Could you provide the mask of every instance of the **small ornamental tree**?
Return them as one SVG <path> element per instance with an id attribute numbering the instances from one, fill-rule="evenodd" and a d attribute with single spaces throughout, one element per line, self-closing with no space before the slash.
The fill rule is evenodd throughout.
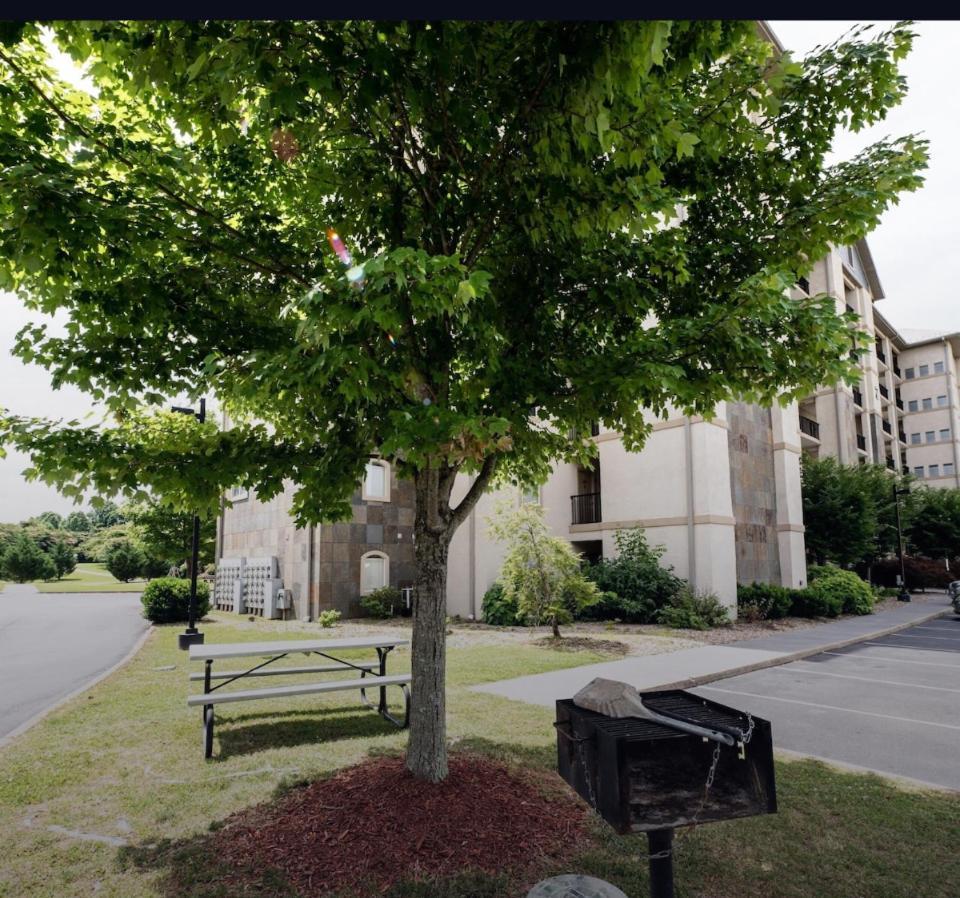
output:
<path id="1" fill-rule="evenodd" d="M 186 563 L 188 572 L 192 559 L 192 546 L 194 513 L 166 505 L 153 498 L 123 506 L 124 518 L 135 526 L 146 555 L 169 562 Z M 213 560 L 216 531 L 216 518 L 210 514 L 201 518 L 199 553 L 199 571 L 208 562 Z"/>
<path id="2" fill-rule="evenodd" d="M 505 599 L 517 601 L 518 616 L 534 626 L 546 623 L 551 626 L 554 638 L 562 637 L 558 625 L 571 622 L 576 614 L 601 599 L 596 585 L 582 574 L 580 559 L 567 540 L 552 535 L 544 519 L 542 506 L 526 503 L 516 508 L 507 500 L 498 504 L 495 515 L 490 522 L 490 535 L 507 546 L 500 574 Z"/>
<path id="3" fill-rule="evenodd" d="M 58 311 L 71 321 L 63 336 L 32 323 L 18 337 L 16 353 L 49 369 L 55 382 L 79 385 L 119 417 L 113 429 L 6 417 L 0 438 L 31 454 L 34 475 L 77 497 L 87 490 L 131 496 L 146 488 L 185 511 L 216 509 L 223 489 L 240 484 L 268 501 L 292 481 L 296 523 L 348 518 L 351 496 L 372 453 L 388 459 L 414 484 L 416 564 L 409 769 L 429 781 L 445 778 L 445 592 L 450 539 L 497 477 L 542 482 L 556 460 L 589 462 L 595 420 L 619 431 L 628 450 L 640 449 L 655 416 L 675 409 L 708 416 L 727 398 L 768 403 L 856 373 L 849 359 L 851 333 L 830 296 L 790 298 L 788 289 L 830 248 L 863 238 L 901 193 L 919 187 L 926 149 L 914 136 L 877 142 L 852 159 L 827 167 L 825 157 L 840 126 L 858 129 L 881 120 L 906 90 L 897 66 L 912 44 L 906 25 L 872 36 L 860 30 L 798 63 L 763 39 L 753 21 L 560 22 L 56 22 L 53 37 L 89 73 L 96 95 L 56 77 L 38 24 L 11 22 L 0 27 L 0 289 L 16 290 L 35 310 Z M 183 415 L 137 413 L 135 407 L 213 391 L 235 422 L 226 434 Z M 466 490 L 453 492 L 459 474 L 470 478 Z"/>
<path id="4" fill-rule="evenodd" d="M 109 550 L 106 559 L 106 568 L 117 580 L 128 582 L 142 575 L 147 560 L 142 550 L 132 542 L 124 540 L 114 544 Z"/>
<path id="5" fill-rule="evenodd" d="M 49 555 L 55 567 L 57 579 L 61 579 L 66 575 L 73 572 L 76 568 L 77 560 L 76 554 L 72 548 L 65 542 L 61 540 L 53 544 L 51 549 Z"/>
<path id="6" fill-rule="evenodd" d="M 37 543 L 25 533 L 20 533 L 9 542 L 0 559 L 0 575 L 18 583 L 22 583 L 40 579 L 52 579 L 56 574 L 56 570 L 47 554 L 41 550 Z"/>

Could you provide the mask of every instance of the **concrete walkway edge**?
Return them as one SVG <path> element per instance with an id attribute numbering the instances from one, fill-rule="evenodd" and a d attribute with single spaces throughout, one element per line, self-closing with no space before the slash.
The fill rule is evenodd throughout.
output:
<path id="1" fill-rule="evenodd" d="M 142 634 L 127 654 L 119 661 L 107 669 L 99 673 L 79 687 L 29 719 L 4 736 L 0 738 L 0 749 L 4 748 L 10 743 L 42 720 L 97 684 L 125 666 L 136 656 L 154 630 L 152 624 Z"/>
<path id="2" fill-rule="evenodd" d="M 777 656 L 750 664 L 735 667 L 714 673 L 691 677 L 657 686 L 657 690 L 680 689 L 688 689 L 725 679 L 793 662 L 825 652 L 835 651 L 864 641 L 881 638 L 940 617 L 949 612 L 941 608 L 915 619 L 874 631 L 866 635 L 859 635 Z"/>

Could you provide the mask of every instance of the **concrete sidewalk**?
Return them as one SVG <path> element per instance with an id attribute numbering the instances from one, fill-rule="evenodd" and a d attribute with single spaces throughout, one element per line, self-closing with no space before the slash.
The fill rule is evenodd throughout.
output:
<path id="1" fill-rule="evenodd" d="M 805 657 L 885 635 L 942 615 L 951 608 L 946 595 L 921 604 L 906 603 L 891 610 L 764 637 L 721 645 L 706 645 L 664 654 L 639 656 L 495 682 L 473 687 L 477 691 L 485 692 L 528 703 L 553 707 L 557 699 L 569 698 L 596 676 L 627 682 L 640 690 L 689 688 L 716 680 L 791 662 Z"/>

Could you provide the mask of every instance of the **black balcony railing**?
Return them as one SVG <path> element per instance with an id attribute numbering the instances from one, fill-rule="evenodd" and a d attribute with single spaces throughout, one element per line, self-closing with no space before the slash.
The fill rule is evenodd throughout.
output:
<path id="1" fill-rule="evenodd" d="M 596 421 L 591 424 L 591 436 L 598 436 L 600 432 L 600 421 Z"/>
<path id="2" fill-rule="evenodd" d="M 572 524 L 583 524 L 600 522 L 602 520 L 601 513 L 601 501 L 599 492 L 571 495 L 572 515 Z"/>
<path id="3" fill-rule="evenodd" d="M 851 304 L 847 303 L 846 306 L 846 310 L 851 313 L 854 313 L 855 311 L 854 307 Z"/>
<path id="4" fill-rule="evenodd" d="M 887 456 L 886 461 L 886 467 L 892 470 L 895 469 L 895 463 L 893 458 Z"/>
<path id="5" fill-rule="evenodd" d="M 898 437 L 899 441 L 905 444 L 907 443 L 907 438 L 905 432 L 899 429 L 898 433 Z"/>
<path id="6" fill-rule="evenodd" d="M 892 365 L 894 373 L 897 377 L 901 377 L 902 373 L 895 356 L 894 358 L 893 365 Z"/>
<path id="7" fill-rule="evenodd" d="M 902 399 L 897 395 L 895 402 L 897 409 L 904 411 L 904 404 Z"/>
<path id="8" fill-rule="evenodd" d="M 878 345 L 876 352 L 878 360 L 886 364 L 886 355 Z"/>
<path id="9" fill-rule="evenodd" d="M 854 402 L 858 407 L 863 407 L 863 400 L 861 391 L 855 387 L 853 389 L 853 396 Z"/>
<path id="10" fill-rule="evenodd" d="M 856 441 L 858 449 L 866 451 L 866 439 L 864 435 L 858 434 L 856 436 Z"/>
<path id="11" fill-rule="evenodd" d="M 819 423 L 802 415 L 799 418 L 799 424 L 801 432 L 815 439 L 819 439 Z"/>
<path id="12" fill-rule="evenodd" d="M 889 421 L 883 420 L 882 423 L 882 427 L 885 433 L 892 435 L 892 427 Z"/>
<path id="13" fill-rule="evenodd" d="M 882 397 L 889 399 L 889 390 L 885 385 L 881 384 L 879 386 L 879 391 Z"/>

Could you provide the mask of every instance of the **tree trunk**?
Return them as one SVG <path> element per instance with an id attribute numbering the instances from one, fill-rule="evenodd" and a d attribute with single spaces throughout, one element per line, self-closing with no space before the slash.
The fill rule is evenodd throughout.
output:
<path id="1" fill-rule="evenodd" d="M 559 629 L 557 617 L 553 617 L 551 621 L 552 624 L 553 638 L 558 639 L 562 638 Z"/>
<path id="2" fill-rule="evenodd" d="M 413 614 L 411 708 L 410 730 L 406 767 L 418 778 L 438 783 L 448 775 L 445 716 L 446 600 L 446 586 L 449 533 L 439 534 L 426 525 L 426 516 L 418 508 L 415 534 L 417 571 L 414 590 Z"/>

